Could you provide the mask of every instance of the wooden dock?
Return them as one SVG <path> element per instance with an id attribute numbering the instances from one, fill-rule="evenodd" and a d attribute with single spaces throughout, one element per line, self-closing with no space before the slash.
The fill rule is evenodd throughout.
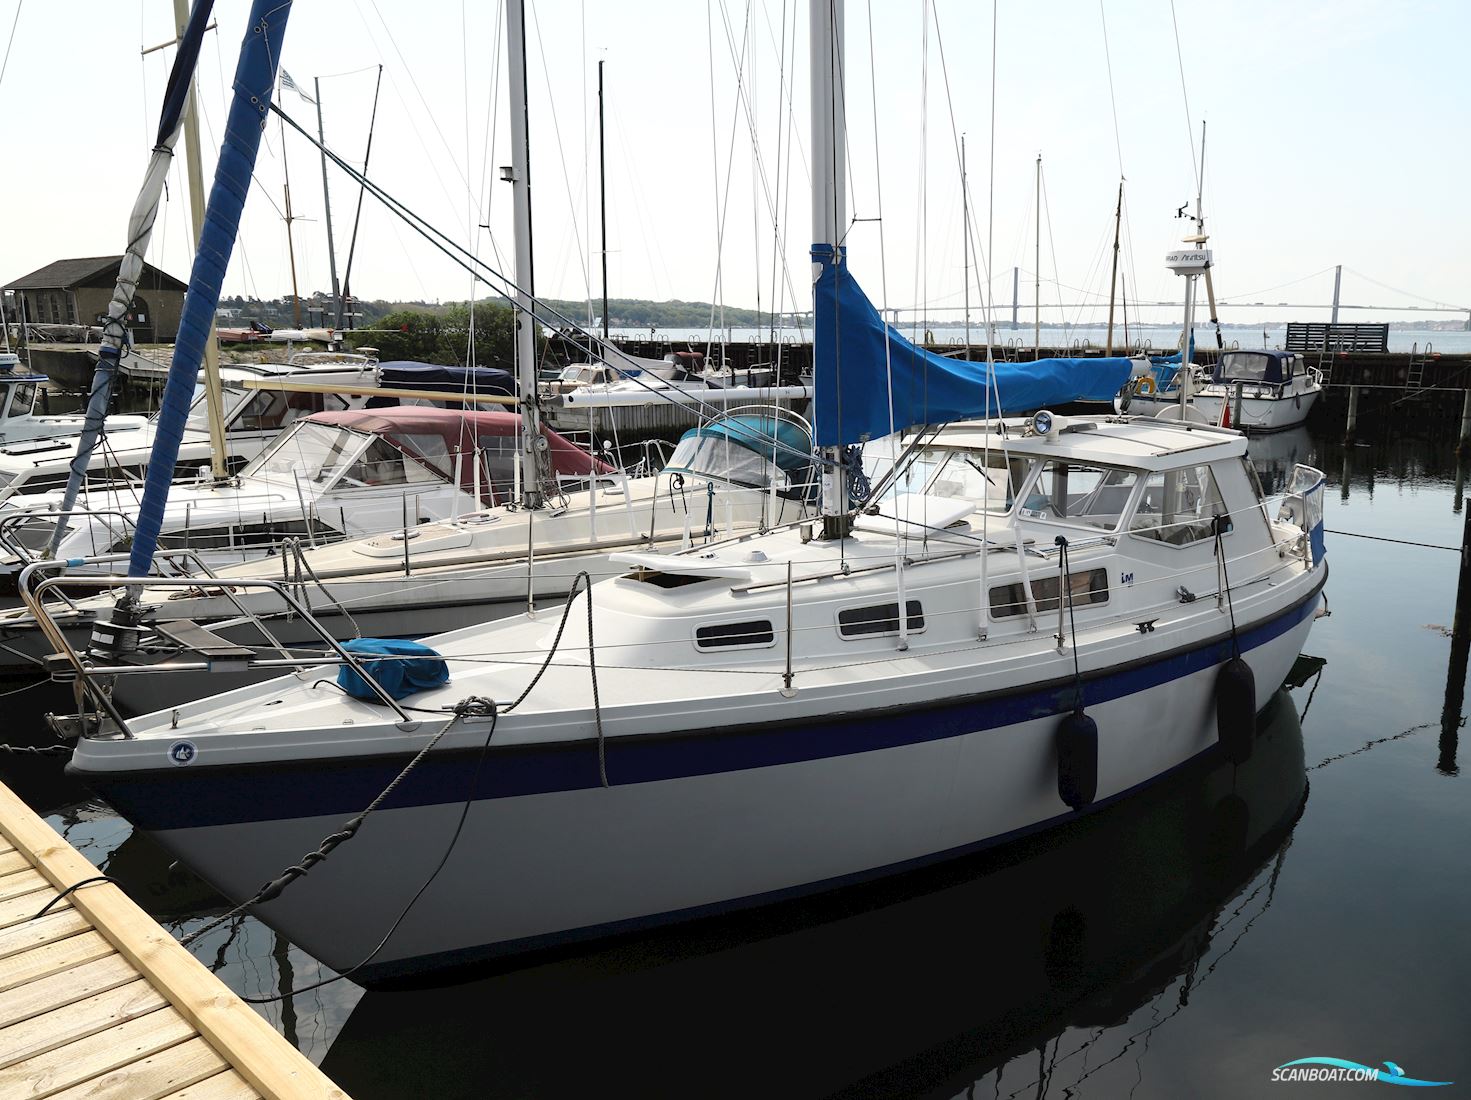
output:
<path id="1" fill-rule="evenodd" d="M 242 1100 L 246 1098 L 344 1098 L 345 1094 L 111 882 L 99 882 L 76 889 L 39 918 L 38 912 L 70 885 L 98 875 L 96 868 L 0 783 L 0 1100 L 108 1098 L 112 1100 Z"/>

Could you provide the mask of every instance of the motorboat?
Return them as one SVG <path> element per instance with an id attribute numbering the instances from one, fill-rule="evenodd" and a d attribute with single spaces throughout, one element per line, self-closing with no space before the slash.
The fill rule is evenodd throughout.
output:
<path id="1" fill-rule="evenodd" d="M 1275 432 L 1303 424 L 1323 388 L 1321 371 L 1307 365 L 1300 353 L 1266 350 L 1226 350 L 1208 373 L 1189 365 L 1182 371 L 1140 373 L 1115 400 L 1115 410 L 1141 414 L 1164 412 L 1181 405 L 1181 389 L 1188 386 L 1186 401 L 1209 423 L 1224 424 L 1251 432 Z"/>
<path id="2" fill-rule="evenodd" d="M 0 448 L 7 444 L 61 436 L 74 436 L 80 432 L 83 418 L 79 415 L 51 415 L 45 411 L 47 376 L 18 369 L 19 357 L 13 353 L 0 353 Z M 143 427 L 146 423 L 146 416 L 119 416 L 112 418 L 113 426 L 120 430 Z"/>
<path id="3" fill-rule="evenodd" d="M 374 365 L 366 360 L 360 365 L 333 363 L 314 365 L 265 363 L 221 367 L 227 462 L 232 473 L 260 454 L 267 444 L 296 419 L 318 411 L 362 406 L 364 398 L 247 387 L 247 383 L 288 381 L 371 388 L 375 383 Z M 0 443 L 0 502 L 22 495 L 44 493 L 65 487 L 84 419 L 80 416 L 44 419 L 65 425 L 67 432 Z M 106 443 L 92 453 L 88 467 L 90 480 L 141 484 L 150 459 L 155 432 L 154 422 L 139 416 L 108 417 Z M 211 453 L 206 394 L 201 382 L 190 405 L 187 428 L 179 452 L 178 475 L 193 477 L 201 464 L 209 465 Z"/>

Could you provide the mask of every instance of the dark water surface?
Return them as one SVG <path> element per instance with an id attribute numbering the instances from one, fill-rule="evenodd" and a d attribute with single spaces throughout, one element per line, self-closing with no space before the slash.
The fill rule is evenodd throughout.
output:
<path id="1" fill-rule="evenodd" d="M 1135 800 L 1003 851 L 864 888 L 626 940 L 452 988 L 367 994 L 344 980 L 260 1009 L 355 1098 L 620 1096 L 1231 1097 L 1381 1089 L 1375 1084 L 1273 1084 L 1271 1069 L 1296 1058 L 1327 1055 L 1375 1066 L 1393 1060 L 1409 1077 L 1457 1083 L 1429 1095 L 1471 1094 L 1471 776 L 1459 774 L 1460 681 L 1445 717 L 1457 554 L 1329 534 L 1329 616 L 1315 624 L 1296 687 L 1272 698 L 1255 753 L 1244 767 L 1197 768 Z M 1398 440 L 1345 448 L 1328 424 L 1252 443 L 1267 486 L 1305 460 L 1329 473 L 1328 528 L 1457 547 L 1463 530 L 1453 441 Z M 0 758 L 8 781 L 164 924 L 180 934 L 222 911 L 222 902 L 44 760 Z M 331 975 L 258 922 L 247 919 L 196 942 L 194 952 L 244 996 L 272 996 Z M 41 710 L 66 707 L 67 693 L 48 684 L 6 699 L 11 731 L 31 730 Z"/>

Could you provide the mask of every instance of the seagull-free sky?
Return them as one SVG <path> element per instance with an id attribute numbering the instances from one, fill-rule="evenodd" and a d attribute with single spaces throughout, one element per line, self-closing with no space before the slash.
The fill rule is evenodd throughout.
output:
<path id="1" fill-rule="evenodd" d="M 1007 318 L 1016 281 L 1026 317 L 1038 281 L 1046 321 L 1087 322 L 1105 315 L 1119 178 L 1125 179 L 1121 279 L 1130 301 L 1179 298 L 1180 288 L 1161 260 L 1192 227 L 1176 210 L 1194 211 L 1202 119 L 1207 123 L 1204 206 L 1226 321 L 1323 317 L 1297 306 L 1329 303 L 1335 265 L 1342 265 L 1345 304 L 1471 306 L 1471 220 L 1463 214 L 1468 165 L 1464 52 L 1471 35 L 1471 7 L 1455 2 L 1370 3 L 1365 0 L 998 0 L 879 0 L 847 4 L 850 262 L 876 304 L 958 322 L 968 291 L 975 324 L 989 290 Z M 600 296 L 597 63 L 605 62 L 608 277 L 611 296 L 715 301 L 762 310 L 810 308 L 807 6 L 794 0 L 641 0 L 637 3 L 529 0 L 527 37 L 537 293 L 571 300 Z M 508 275 L 511 270 L 510 194 L 497 169 L 509 161 L 503 5 L 493 0 L 300 0 L 291 14 L 282 63 L 299 90 L 279 93 L 284 109 L 315 131 L 317 77 L 328 145 L 361 165 L 379 65 L 383 76 L 368 174 L 391 193 Z M 173 49 L 140 52 L 174 37 L 170 0 L 0 0 L 0 36 L 14 33 L 0 87 L 7 153 L 0 188 L 0 282 L 57 259 L 118 252 L 150 147 Z M 330 287 L 321 161 L 313 147 L 270 123 L 225 291 L 271 298 L 291 292 L 284 190 L 289 171 L 297 279 L 303 293 Z M 457 300 L 488 293 L 369 197 L 363 202 L 351 276 L 363 298 Z M 208 186 L 249 4 L 219 0 L 197 75 Z M 149 259 L 187 278 L 191 251 L 181 154 Z M 346 265 L 359 188 L 335 167 L 327 174 L 340 273 Z M 963 134 L 972 249 L 964 249 L 960 146 Z M 1456 315 L 1358 311 L 1345 321 Z"/>

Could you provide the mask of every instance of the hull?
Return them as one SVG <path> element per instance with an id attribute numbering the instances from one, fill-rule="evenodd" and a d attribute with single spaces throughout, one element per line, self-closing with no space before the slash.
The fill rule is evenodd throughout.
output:
<path id="1" fill-rule="evenodd" d="M 1281 397 L 1243 397 L 1240 423 L 1236 423 L 1234 398 L 1211 392 L 1212 386 L 1193 393 L 1190 404 L 1212 424 L 1220 424 L 1224 402 L 1231 406 L 1232 427 L 1249 432 L 1276 432 L 1304 424 L 1321 391 L 1317 389 Z M 1178 397 L 1173 399 L 1136 395 L 1131 400 L 1128 411 L 1132 415 L 1155 415 L 1164 410 L 1178 408 Z M 1115 398 L 1115 409 L 1119 409 L 1120 402 Z"/>
<path id="2" fill-rule="evenodd" d="M 1057 792 L 1056 729 L 1071 704 L 1071 687 L 1053 682 L 975 696 L 844 713 L 841 694 L 797 696 L 805 716 L 690 732 L 608 739 L 608 788 L 599 785 L 596 742 L 502 746 L 435 755 L 331 860 L 255 914 L 338 971 L 372 960 L 352 976 L 365 984 L 386 984 L 501 956 L 761 903 L 889 874 L 993 845 L 1071 819 Z M 232 897 L 248 896 L 369 802 L 405 762 L 399 757 L 275 762 L 241 770 L 225 766 L 100 776 L 71 766 L 124 813 Z M 1084 675 L 1087 710 L 1100 729 L 1099 808 L 1216 749 L 1215 682 L 1231 642 L 1218 635 Z M 1264 703 L 1288 673 L 1308 633 L 1324 574 L 1242 629 L 1240 644 Z M 408 908 L 385 947 L 373 949 Z"/>

